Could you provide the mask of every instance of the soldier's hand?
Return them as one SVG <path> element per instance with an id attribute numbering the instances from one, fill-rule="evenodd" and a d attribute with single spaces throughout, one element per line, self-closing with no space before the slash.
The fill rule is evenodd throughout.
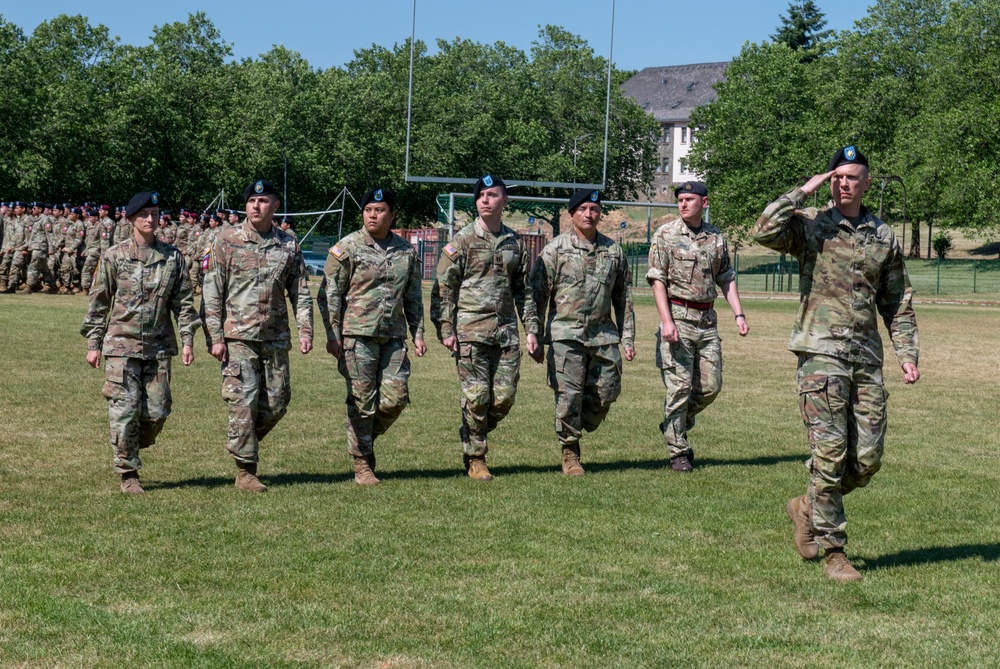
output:
<path id="1" fill-rule="evenodd" d="M 904 374 L 904 384 L 914 384 L 920 377 L 920 372 L 916 365 L 909 363 L 904 363 L 902 366 Z"/>
<path id="2" fill-rule="evenodd" d="M 541 363 L 544 358 L 544 347 L 538 342 L 537 335 L 533 333 L 529 333 L 526 337 L 527 348 L 529 356 L 537 363 Z"/>
<path id="3" fill-rule="evenodd" d="M 814 176 L 801 187 L 801 191 L 806 195 L 811 195 L 817 191 L 820 186 L 831 178 L 835 172 L 835 170 L 822 174 L 818 174 Z"/>
<path id="4" fill-rule="evenodd" d="M 442 339 L 441 342 L 444 347 L 453 352 L 458 352 L 458 345 L 457 336 L 453 335 L 452 336 Z"/>
<path id="5" fill-rule="evenodd" d="M 326 345 L 326 351 L 335 358 L 339 358 L 341 353 L 342 347 L 342 342 L 338 339 L 328 339 Z"/>
<path id="6" fill-rule="evenodd" d="M 418 357 L 423 357 L 427 350 L 424 340 L 422 338 L 414 340 L 414 346 L 415 352 Z"/>
<path id="7" fill-rule="evenodd" d="M 190 366 L 194 360 L 194 356 L 193 347 L 189 345 L 182 346 L 182 352 L 181 356 L 182 362 L 185 366 Z"/>
<path id="8" fill-rule="evenodd" d="M 750 329 L 747 320 L 745 316 L 740 317 L 736 318 L 736 322 L 739 334 L 741 337 L 745 337 L 748 333 Z"/>
<path id="9" fill-rule="evenodd" d="M 100 367 L 101 351 L 99 350 L 88 350 L 86 358 L 89 365 L 96 369 Z"/>
<path id="10" fill-rule="evenodd" d="M 679 339 L 679 335 L 675 323 L 671 321 L 672 322 L 661 322 L 661 341 L 665 341 L 671 343 L 676 343 Z"/>
<path id="11" fill-rule="evenodd" d="M 212 344 L 210 350 L 210 354 L 215 358 L 221 362 L 225 363 L 227 360 L 227 352 L 225 342 Z"/>
<path id="12" fill-rule="evenodd" d="M 302 337 L 298 340 L 300 341 L 300 350 L 302 354 L 308 354 L 312 349 L 312 340 L 308 338 Z"/>
<path id="13" fill-rule="evenodd" d="M 636 349 L 632 346 L 626 346 L 624 349 L 625 358 L 627 361 L 631 361 L 635 358 L 636 354 Z"/>

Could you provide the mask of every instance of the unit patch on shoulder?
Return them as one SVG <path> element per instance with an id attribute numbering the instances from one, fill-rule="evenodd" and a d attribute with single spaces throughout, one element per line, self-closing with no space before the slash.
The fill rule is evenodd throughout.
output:
<path id="1" fill-rule="evenodd" d="M 329 253 L 339 260 L 341 260 L 348 255 L 346 251 L 337 245 L 336 244 L 330 248 Z"/>
<path id="2" fill-rule="evenodd" d="M 458 254 L 458 250 L 450 243 L 445 246 L 443 250 L 450 258 L 454 258 Z"/>

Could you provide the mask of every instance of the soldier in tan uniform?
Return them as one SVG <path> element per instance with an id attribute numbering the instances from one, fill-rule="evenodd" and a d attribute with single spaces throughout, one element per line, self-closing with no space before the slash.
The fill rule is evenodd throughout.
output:
<path id="1" fill-rule="evenodd" d="M 544 325 L 541 333 L 529 331 L 526 338 L 528 352 L 537 362 L 543 358 L 543 344 L 549 344 L 546 380 L 555 393 L 555 430 L 562 452 L 562 472 L 568 476 L 582 476 L 585 472 L 580 462 L 580 440 L 583 430 L 591 432 L 597 429 L 620 394 L 622 367 L 619 343 L 623 343 L 626 361 L 634 359 L 634 315 L 627 258 L 621 246 L 597 231 L 601 215 L 601 200 L 599 190 L 577 190 L 569 200 L 568 207 L 574 227 L 546 244 L 532 270 L 531 285 L 539 323 Z"/>
<path id="2" fill-rule="evenodd" d="M 680 472 L 691 472 L 694 453 L 686 436 L 696 416 L 715 400 L 722 388 L 722 353 L 714 302 L 719 288 L 733 312 L 740 337 L 749 332 L 747 319 L 743 313 L 725 238 L 719 229 L 703 221 L 702 214 L 708 202 L 707 189 L 701 182 L 688 182 L 674 189 L 680 216 L 660 226 L 651 241 L 647 280 L 652 286 L 660 322 L 658 337 L 657 362 L 666 391 L 664 406 L 665 419 L 660 426 L 670 457 L 671 469 Z"/>
<path id="3" fill-rule="evenodd" d="M 416 355 L 421 358 L 426 352 L 423 334 L 422 270 L 413 246 L 390 229 L 396 215 L 394 194 L 387 188 L 376 188 L 367 192 L 361 200 L 363 227 L 340 240 L 330 249 L 324 272 L 326 308 L 321 310 L 327 334 L 327 351 L 338 359 L 338 369 L 347 382 L 347 425 L 348 451 L 354 460 L 355 481 L 362 485 L 376 485 L 374 441 L 394 423 L 409 402 L 408 382 L 410 371 L 406 342 L 407 327 L 412 335 Z"/>
<path id="4" fill-rule="evenodd" d="M 837 581 L 858 581 L 862 577 L 845 555 L 847 538 L 843 496 L 868 484 L 881 465 L 886 425 L 886 393 L 882 377 L 883 349 L 877 323 L 880 317 L 890 335 L 906 384 L 913 384 L 921 377 L 918 367 L 919 339 L 912 303 L 912 290 L 903 260 L 903 252 L 890 227 L 864 207 L 861 199 L 871 184 L 867 158 L 852 145 L 836 151 L 826 171 L 769 204 L 753 228 L 754 239 L 762 245 L 796 257 L 800 265 L 800 307 L 788 344 L 798 358 L 797 379 L 800 411 L 807 430 L 811 456 L 808 462 L 810 479 L 806 494 L 790 499 L 785 509 L 794 525 L 794 543 L 800 555 L 808 561 L 817 557 L 820 546 L 825 550 L 825 574 Z M 805 200 L 829 180 L 833 203 L 822 208 L 803 208 Z"/>
<path id="5" fill-rule="evenodd" d="M 264 179 L 251 183 L 244 192 L 247 209 L 246 221 L 221 232 L 213 244 L 203 286 L 204 321 L 211 354 L 222 363 L 222 395 L 227 404 L 229 416 L 227 448 L 237 465 L 236 488 L 261 493 L 267 489 L 257 477 L 259 443 L 277 424 L 286 413 L 291 394 L 288 354 L 291 344 L 286 298 L 291 302 L 297 320 L 299 350 L 305 355 L 312 349 L 313 317 L 307 272 L 301 250 L 296 241 L 273 225 L 273 216 L 280 204 L 275 186 Z"/>
<path id="6" fill-rule="evenodd" d="M 478 180 L 473 188 L 478 215 L 474 223 L 465 227 L 445 246 L 437 268 L 437 277 L 432 293 L 431 316 L 442 344 L 455 354 L 462 393 L 462 426 L 459 433 L 463 444 L 463 458 L 468 476 L 476 480 L 489 481 L 493 478 L 486 465 L 487 436 L 509 412 L 515 401 L 521 357 L 517 321 L 519 315 L 527 331 L 538 331 L 533 299 L 526 299 L 526 277 L 529 265 L 525 245 L 516 232 L 502 223 L 502 214 L 507 202 L 506 186 L 498 176 L 486 175 Z"/>
<path id="7" fill-rule="evenodd" d="M 138 451 L 153 445 L 171 411 L 170 364 L 178 349 L 170 314 L 174 312 L 182 344 L 182 363 L 189 366 L 193 360 L 193 336 L 198 323 L 189 282 L 183 270 L 183 259 L 177 250 L 158 241 L 154 236 L 158 214 L 158 197 L 157 193 L 143 192 L 133 197 L 125 211 L 134 229 L 133 238 L 113 246 L 103 256 L 91 294 L 88 312 L 81 327 L 81 334 L 88 339 L 87 363 L 99 369 L 102 352 L 105 357 L 105 381 L 103 393 L 108 402 L 114 465 L 121 478 L 121 492 L 131 494 L 143 494 L 138 472 L 142 465 Z"/>

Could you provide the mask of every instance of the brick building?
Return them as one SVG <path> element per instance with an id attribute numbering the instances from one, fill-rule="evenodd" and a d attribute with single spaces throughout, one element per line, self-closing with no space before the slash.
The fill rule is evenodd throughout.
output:
<path id="1" fill-rule="evenodd" d="M 690 171 L 686 161 L 692 141 L 692 131 L 688 126 L 693 109 L 714 100 L 716 95 L 713 85 L 724 77 L 728 62 L 709 63 L 645 68 L 622 84 L 622 89 L 627 96 L 632 98 L 660 124 L 660 131 L 657 137 L 657 163 L 654 170 L 653 191 L 653 201 L 673 202 L 672 184 L 696 179 L 697 175 Z"/>

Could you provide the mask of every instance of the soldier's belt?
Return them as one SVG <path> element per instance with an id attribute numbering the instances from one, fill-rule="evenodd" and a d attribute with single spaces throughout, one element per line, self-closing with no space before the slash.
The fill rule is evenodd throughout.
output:
<path id="1" fill-rule="evenodd" d="M 700 310 L 711 310 L 714 306 L 714 302 L 697 302 L 671 297 L 669 299 L 670 303 L 688 308 L 692 308 Z"/>

